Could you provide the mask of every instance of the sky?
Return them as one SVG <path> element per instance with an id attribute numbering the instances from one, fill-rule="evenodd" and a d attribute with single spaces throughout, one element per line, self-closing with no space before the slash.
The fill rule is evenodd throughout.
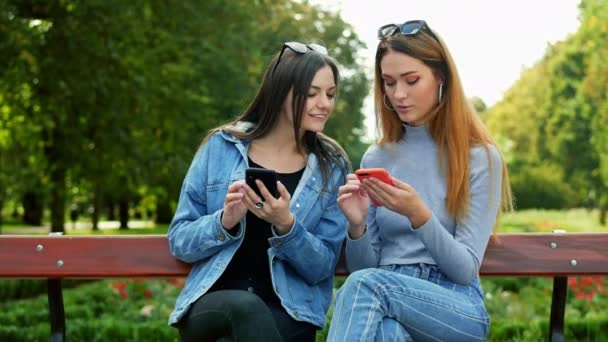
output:
<path id="1" fill-rule="evenodd" d="M 372 1 L 360 0 L 315 0 L 310 2 L 340 12 L 343 19 L 352 25 L 359 38 L 365 42 L 368 47 L 364 54 L 371 77 L 375 50 L 378 41 L 376 35 L 378 27 L 388 23 L 400 23 L 414 19 L 424 19 L 432 29 L 443 38 L 455 61 L 467 96 L 481 98 L 489 107 L 502 98 L 504 92 L 510 88 L 519 77 L 521 71 L 533 65 L 544 55 L 548 44 L 563 40 L 578 29 L 578 0 L 434 0 L 376 0 Z M 367 99 L 365 112 L 373 128 L 373 111 L 370 98 Z"/>

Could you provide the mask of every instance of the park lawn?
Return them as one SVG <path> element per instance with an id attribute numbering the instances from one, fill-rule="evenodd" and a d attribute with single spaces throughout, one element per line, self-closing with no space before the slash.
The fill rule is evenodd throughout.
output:
<path id="1" fill-rule="evenodd" d="M 167 234 L 168 230 L 168 225 L 164 224 L 162 225 L 156 225 L 152 227 L 145 228 L 123 229 L 106 229 L 98 230 L 94 231 L 89 229 L 81 229 L 68 231 L 66 235 L 130 235 L 134 235 Z"/>
<path id="2" fill-rule="evenodd" d="M 608 231 L 608 225 L 602 227 L 599 223 L 599 210 L 577 209 L 572 209 L 568 210 L 523 210 L 503 215 L 500 219 L 499 226 L 495 232 L 514 232 L 550 232 L 554 230 L 564 230 L 567 232 L 589 232 Z"/>
<path id="3" fill-rule="evenodd" d="M 587 232 L 608 231 L 608 226 L 601 226 L 598 221 L 599 213 L 597 210 L 582 209 L 572 209 L 568 210 L 529 210 L 515 211 L 508 214 L 502 215 L 499 221 L 499 225 L 495 230 L 496 233 L 537 232 L 550 232 L 554 230 L 564 230 L 567 232 Z M 119 234 L 166 234 L 168 230 L 168 225 L 153 225 L 143 228 L 132 228 L 124 230 L 114 229 L 102 229 L 95 231 L 88 229 L 71 229 L 71 223 L 66 223 L 65 235 L 85 235 L 92 234 L 96 235 Z M 0 227 L 2 234 L 48 234 L 48 228 L 38 227 L 31 227 L 15 222 L 5 223 Z"/>
<path id="4" fill-rule="evenodd" d="M 119 235 L 123 234 L 130 235 L 167 234 L 168 230 L 168 224 L 154 225 L 142 228 L 116 229 L 101 229 L 97 230 L 87 229 L 71 229 L 67 223 L 64 233 L 66 235 Z M 45 235 L 49 233 L 49 229 L 47 226 L 43 227 L 33 227 L 20 224 L 11 224 L 7 225 L 3 225 L 1 231 L 2 235 L 22 235 L 26 234 L 30 235 Z"/>

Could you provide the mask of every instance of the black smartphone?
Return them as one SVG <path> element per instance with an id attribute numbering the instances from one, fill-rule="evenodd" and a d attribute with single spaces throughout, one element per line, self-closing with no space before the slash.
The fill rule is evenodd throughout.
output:
<path id="1" fill-rule="evenodd" d="M 247 168 L 245 174 L 246 182 L 256 193 L 263 201 L 264 199 L 255 181 L 257 179 L 263 182 L 264 185 L 268 190 L 275 198 L 279 197 L 277 186 L 277 173 L 273 170 L 261 168 Z"/>

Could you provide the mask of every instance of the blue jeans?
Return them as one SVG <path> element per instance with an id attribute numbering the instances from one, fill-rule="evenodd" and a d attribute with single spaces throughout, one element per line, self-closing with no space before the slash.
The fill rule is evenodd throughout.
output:
<path id="1" fill-rule="evenodd" d="M 477 277 L 471 284 L 465 285 L 453 283 L 433 265 L 419 264 L 410 265 L 391 265 L 357 271 L 351 274 L 338 292 L 329 332 L 328 341 L 477 341 L 485 341 L 489 330 L 489 318 L 485 308 L 483 292 Z"/>

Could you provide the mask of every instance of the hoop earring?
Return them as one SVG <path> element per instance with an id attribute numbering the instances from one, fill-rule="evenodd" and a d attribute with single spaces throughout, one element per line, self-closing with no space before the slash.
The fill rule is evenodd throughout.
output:
<path id="1" fill-rule="evenodd" d="M 383 99 L 383 101 L 385 108 L 389 110 L 390 111 L 395 111 L 395 109 L 389 106 L 386 101 L 387 96 L 388 95 L 384 94 Z"/>
<path id="2" fill-rule="evenodd" d="M 440 104 L 442 100 L 443 94 L 443 83 L 444 82 L 440 83 L 439 87 L 438 96 L 438 104 Z"/>

